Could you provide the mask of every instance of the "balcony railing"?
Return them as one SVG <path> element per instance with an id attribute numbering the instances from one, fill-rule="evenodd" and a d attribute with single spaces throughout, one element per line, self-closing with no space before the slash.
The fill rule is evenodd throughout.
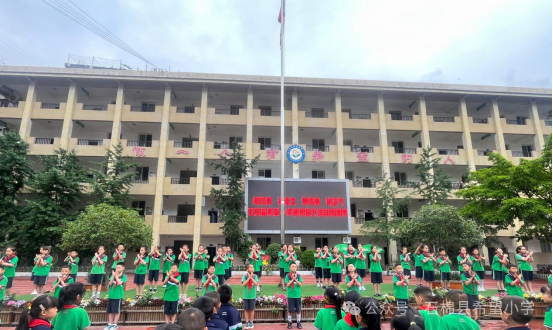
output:
<path id="1" fill-rule="evenodd" d="M 174 143 L 174 147 L 177 148 L 192 148 L 193 144 L 193 142 L 179 142 L 175 141 Z"/>
<path id="2" fill-rule="evenodd" d="M 455 122 L 454 117 L 433 117 L 433 121 L 436 122 Z"/>
<path id="3" fill-rule="evenodd" d="M 441 155 L 459 155 L 459 151 L 456 149 L 437 149 L 438 154 Z"/>
<path id="4" fill-rule="evenodd" d="M 351 151 L 354 152 L 363 152 L 372 153 L 374 152 L 374 148 L 373 147 L 359 146 L 351 146 Z"/>
<path id="5" fill-rule="evenodd" d="M 552 124 L 552 120 L 545 120 L 545 124 L 546 126 L 550 126 L 551 128 Z"/>
<path id="6" fill-rule="evenodd" d="M 394 148 L 395 153 L 398 154 L 416 154 L 416 148 Z"/>
<path id="7" fill-rule="evenodd" d="M 78 139 L 78 145 L 93 146 L 102 146 L 103 142 L 103 140 L 96 140 L 82 139 Z"/>
<path id="8" fill-rule="evenodd" d="M 355 179 L 357 180 L 353 181 L 353 187 L 366 188 L 375 188 L 376 186 L 376 182 L 373 181 L 368 179 Z"/>
<path id="9" fill-rule="evenodd" d="M 230 143 L 224 142 L 214 142 L 214 149 L 226 149 L 230 148 Z"/>
<path id="10" fill-rule="evenodd" d="M 532 157 L 532 151 L 511 151 L 513 157 Z"/>
<path id="11" fill-rule="evenodd" d="M 489 123 L 488 118 L 473 118 L 473 123 L 478 124 L 487 124 Z"/>
<path id="12" fill-rule="evenodd" d="M 190 178 L 171 178 L 171 184 L 190 184 Z"/>
<path id="13" fill-rule="evenodd" d="M 60 109 L 60 103 L 42 103 L 41 105 L 41 109 Z"/>
<path id="14" fill-rule="evenodd" d="M 526 125 L 526 120 L 518 119 L 513 120 L 509 119 L 507 119 L 506 122 L 509 125 Z"/>
<path id="15" fill-rule="evenodd" d="M 188 106 L 190 107 L 178 107 L 176 110 L 177 113 L 195 113 L 195 109 L 196 108 Z"/>
<path id="16" fill-rule="evenodd" d="M 215 114 L 218 115 L 239 115 L 239 109 L 215 109 Z"/>
<path id="17" fill-rule="evenodd" d="M 19 103 L 17 102 L 0 102 L 0 107 L 3 108 L 17 108 L 19 105 Z"/>
<path id="18" fill-rule="evenodd" d="M 280 111 L 276 111 L 267 109 L 261 109 L 260 114 L 262 116 L 280 116 Z"/>
<path id="19" fill-rule="evenodd" d="M 140 176 L 132 178 L 132 183 L 135 184 L 149 184 L 149 177 L 138 177 Z"/>
<path id="20" fill-rule="evenodd" d="M 413 121 L 413 116 L 397 115 L 392 115 L 391 118 L 392 120 L 397 121 Z"/>
<path id="21" fill-rule="evenodd" d="M 281 150 L 281 146 L 276 144 L 260 144 L 260 150 Z"/>
<path id="22" fill-rule="evenodd" d="M 329 146 L 315 146 L 315 147 L 311 145 L 306 145 L 306 150 L 309 151 L 314 151 L 329 152 Z"/>
<path id="23" fill-rule="evenodd" d="M 312 118 L 328 118 L 328 113 L 324 112 L 305 112 L 305 117 Z"/>
<path id="24" fill-rule="evenodd" d="M 462 182 L 449 182 L 451 190 L 452 189 L 457 190 L 462 188 Z"/>
<path id="25" fill-rule="evenodd" d="M 227 178 L 215 177 L 211 177 L 212 185 L 228 185 L 228 180 Z"/>
<path id="26" fill-rule="evenodd" d="M 489 153 L 493 151 L 487 149 L 485 150 L 477 150 L 477 155 L 480 156 L 488 156 Z"/>
<path id="27" fill-rule="evenodd" d="M 397 182 L 396 180 L 398 187 L 399 188 L 413 188 L 413 183 L 409 182 Z"/>
<path id="28" fill-rule="evenodd" d="M 132 147 L 152 147 L 152 141 L 134 141 L 128 140 L 127 142 L 127 146 Z"/>
<path id="29" fill-rule="evenodd" d="M 371 119 L 371 114 L 351 114 L 350 112 L 349 117 L 351 119 Z"/>
<path id="30" fill-rule="evenodd" d="M 83 105 L 83 110 L 101 111 L 107 111 L 107 105 Z"/>
<path id="31" fill-rule="evenodd" d="M 139 106 L 131 106 L 131 112 L 155 112 L 155 105 L 141 105 Z"/>
<path id="32" fill-rule="evenodd" d="M 188 216 L 183 216 L 169 215 L 168 218 L 168 223 L 187 223 L 188 221 Z"/>
<path id="33" fill-rule="evenodd" d="M 366 221 L 365 217 L 364 216 L 362 217 L 356 217 L 355 220 L 355 224 L 360 225 L 364 224 Z"/>
<path id="34" fill-rule="evenodd" d="M 54 139 L 52 138 L 35 138 L 35 144 L 40 145 L 50 145 L 54 144 Z"/>

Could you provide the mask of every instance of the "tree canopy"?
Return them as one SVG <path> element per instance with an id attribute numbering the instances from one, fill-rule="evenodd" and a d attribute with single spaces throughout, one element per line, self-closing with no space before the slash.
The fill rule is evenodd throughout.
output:
<path id="1" fill-rule="evenodd" d="M 451 178 L 439 165 L 441 158 L 436 156 L 437 154 L 432 152 L 432 149 L 429 147 L 424 149 L 419 162 L 415 167 L 418 173 L 419 182 L 411 182 L 412 189 L 414 188 L 415 193 L 421 195 L 426 200 L 428 204 L 444 204 L 451 190 Z"/>
<path id="2" fill-rule="evenodd" d="M 535 238 L 545 242 L 552 242 L 552 180 L 551 161 L 552 153 L 551 148 L 552 142 L 550 134 L 547 140 L 546 145 L 539 158 L 532 160 L 521 159 L 518 166 L 498 154 L 490 153 L 488 158 L 494 163 L 492 167 L 484 168 L 470 174 L 468 181 L 464 188 L 455 194 L 469 201 L 461 210 L 461 214 L 475 220 L 486 235 L 496 235 L 498 231 L 514 227 L 516 219 L 520 220 L 516 238 L 520 240 L 530 240 Z"/>

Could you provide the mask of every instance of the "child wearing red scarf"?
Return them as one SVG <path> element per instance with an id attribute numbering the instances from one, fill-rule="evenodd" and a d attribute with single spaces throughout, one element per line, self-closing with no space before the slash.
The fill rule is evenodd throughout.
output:
<path id="1" fill-rule="evenodd" d="M 356 291 L 348 291 L 345 295 L 344 299 L 343 310 L 347 312 L 345 316 L 340 320 L 336 324 L 334 330 L 357 330 L 358 327 L 354 319 L 355 317 L 350 313 L 350 309 L 355 306 L 355 303 L 361 298 L 361 294 Z"/>
<path id="2" fill-rule="evenodd" d="M 285 281 L 287 288 L 288 320 L 288 329 L 292 329 L 292 314 L 296 312 L 297 320 L 297 328 L 300 329 L 302 328 L 301 321 L 301 304 L 302 277 L 297 272 L 297 266 L 294 262 L 290 266 L 290 272 L 286 276 Z"/>
<path id="3" fill-rule="evenodd" d="M 517 265 L 510 264 L 508 265 L 509 273 L 505 277 L 505 286 L 507 294 L 511 296 L 518 296 L 524 298 L 524 296 L 522 288 L 524 284 L 523 275 L 518 273 Z"/>
<path id="4" fill-rule="evenodd" d="M 245 318 L 245 324 L 244 329 L 253 329 L 253 324 L 255 307 L 256 293 L 256 289 L 258 282 L 258 278 L 254 271 L 254 264 L 249 264 L 246 266 L 247 272 L 242 278 L 242 284 L 244 288 L 243 294 L 243 298 Z"/>
<path id="5" fill-rule="evenodd" d="M 53 328 L 50 322 L 57 314 L 57 308 L 58 300 L 52 296 L 42 295 L 34 299 L 30 305 L 24 309 L 20 317 L 16 330 L 51 330 Z"/>
<path id="6" fill-rule="evenodd" d="M 174 324 L 176 319 L 178 310 L 179 290 L 179 284 L 181 280 L 177 264 L 173 264 L 169 272 L 167 277 L 163 283 L 166 287 L 163 298 L 164 300 L 164 312 L 166 324 L 170 323 Z"/>

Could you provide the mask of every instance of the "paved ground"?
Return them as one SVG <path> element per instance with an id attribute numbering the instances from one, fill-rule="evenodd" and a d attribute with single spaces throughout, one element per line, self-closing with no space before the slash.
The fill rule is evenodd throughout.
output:
<path id="1" fill-rule="evenodd" d="M 508 327 L 501 321 L 483 321 L 484 326 L 480 329 L 487 330 L 498 330 L 505 329 Z M 286 324 L 282 323 L 271 323 L 269 324 L 256 324 L 254 329 L 261 330 L 271 330 L 275 329 L 278 330 L 282 330 L 286 329 Z M 156 328 L 152 326 L 120 326 L 119 329 L 122 330 L 153 330 Z M 545 327 L 543 325 L 543 320 L 535 320 L 530 323 L 530 328 L 534 330 L 545 330 Z M 303 329 L 308 330 L 313 330 L 317 329 L 313 326 L 313 323 L 303 323 Z M 91 330 L 103 330 L 104 326 L 95 326 L 88 328 Z M 389 329 L 389 323 L 383 323 L 382 329 L 386 330 Z M 3 329 L 10 330 L 14 330 L 15 328 L 12 327 L 8 328 L 0 328 Z M 295 330 L 295 324 L 294 327 Z"/>

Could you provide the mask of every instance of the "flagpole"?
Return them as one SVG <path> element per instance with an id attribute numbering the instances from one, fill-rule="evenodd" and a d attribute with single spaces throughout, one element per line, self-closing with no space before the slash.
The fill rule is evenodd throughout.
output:
<path id="1" fill-rule="evenodd" d="M 281 237 L 281 244 L 285 244 L 285 217 L 284 210 L 285 200 L 284 177 L 285 166 L 284 153 L 285 149 L 284 140 L 284 125 L 285 127 L 284 118 L 284 73 L 284 44 L 285 46 L 284 37 L 285 15 L 285 0 L 281 0 L 281 98 L 280 121 L 280 129 L 281 151 L 281 183 L 280 190 L 281 200 L 280 211 L 281 217 L 280 221 Z"/>

